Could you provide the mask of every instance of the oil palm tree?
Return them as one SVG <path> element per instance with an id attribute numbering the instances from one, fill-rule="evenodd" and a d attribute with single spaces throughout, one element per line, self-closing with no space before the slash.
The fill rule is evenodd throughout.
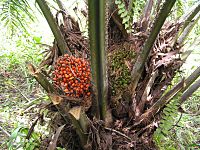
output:
<path id="1" fill-rule="evenodd" d="M 200 69 L 198 68 L 188 77 L 182 80 L 170 90 L 166 90 L 171 83 L 173 78 L 182 65 L 189 53 L 184 50 L 184 43 L 189 33 L 199 18 L 200 2 L 196 3 L 192 10 L 176 20 L 166 20 L 170 15 L 177 0 L 163 1 L 156 1 L 150 0 L 146 1 L 104 0 L 88 0 L 87 4 L 88 10 L 88 23 L 89 39 L 83 37 L 80 31 L 79 25 L 64 9 L 62 1 L 57 0 L 60 10 L 54 18 L 45 0 L 36 0 L 36 1 L 48 22 L 55 37 L 54 43 L 47 56 L 42 62 L 37 70 L 31 63 L 28 66 L 31 73 L 47 92 L 54 105 L 64 120 L 66 127 L 64 137 L 69 138 L 72 136 L 65 133 L 69 132 L 74 135 L 71 141 L 75 141 L 80 141 L 80 144 L 73 145 L 73 142 L 68 145 L 68 148 L 83 149 L 149 149 L 154 147 L 152 140 L 152 136 L 160 119 L 160 114 L 170 101 L 175 97 L 180 100 L 177 109 L 199 86 L 199 81 L 193 85 L 199 75 Z M 66 53 L 73 56 L 83 58 L 91 62 L 91 90 L 92 96 L 86 98 L 82 97 L 80 103 L 80 98 L 67 96 L 62 89 L 55 88 L 43 68 L 47 66 L 51 67 L 56 65 L 56 61 Z M 57 17 L 61 13 L 63 17 L 63 23 L 59 25 Z M 72 125 L 75 127 L 70 130 L 66 129 Z"/>

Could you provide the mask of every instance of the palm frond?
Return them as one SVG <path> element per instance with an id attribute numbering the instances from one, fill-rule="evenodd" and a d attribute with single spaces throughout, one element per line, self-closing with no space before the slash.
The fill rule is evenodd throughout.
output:
<path id="1" fill-rule="evenodd" d="M 177 0 L 172 0 L 168 1 L 166 0 L 164 4 L 163 5 L 162 9 L 161 9 L 159 14 L 155 21 L 151 31 L 150 32 L 149 36 L 136 61 L 135 65 L 134 65 L 131 73 L 132 79 L 132 81 L 130 89 L 131 89 L 132 93 L 135 93 L 135 90 L 140 78 L 143 71 L 144 66 L 151 49 L 156 39 L 158 34 L 166 19 L 172 8 L 176 1 Z"/>
<path id="2" fill-rule="evenodd" d="M 193 9 L 190 10 L 192 11 L 190 11 L 185 15 L 182 17 L 181 17 L 180 21 L 184 22 L 183 26 L 181 31 L 182 31 L 189 25 L 192 20 L 200 10 L 200 2 L 198 2 Z"/>
<path id="3" fill-rule="evenodd" d="M 92 76 L 92 80 L 94 84 L 93 87 L 94 92 L 95 96 L 95 103 L 94 101 L 96 107 L 97 117 L 102 119 L 104 120 L 106 115 L 106 111 L 107 91 L 107 85 L 106 64 L 106 59 L 105 55 L 106 41 L 105 43 L 106 38 L 105 37 L 106 33 L 105 28 L 106 28 L 105 21 L 105 9 L 106 3 L 105 5 L 105 0 L 90 0 L 88 1 L 89 21 L 89 32 L 90 46 L 91 58 Z"/>
<path id="4" fill-rule="evenodd" d="M 71 53 L 67 44 L 65 41 L 63 36 L 61 32 L 57 23 L 56 22 L 55 18 L 54 18 L 52 13 L 51 13 L 50 9 L 45 0 L 36 0 L 36 1 L 38 4 L 46 19 L 53 33 L 58 44 L 58 46 L 62 54 L 66 53 L 71 54 Z"/>
<path id="5" fill-rule="evenodd" d="M 198 14 L 194 17 L 193 22 L 192 20 L 184 30 L 180 36 L 179 37 L 177 41 L 179 44 L 184 44 L 185 39 L 187 38 L 190 32 L 191 32 L 195 25 L 198 21 L 200 18 L 200 13 Z"/>
<path id="6" fill-rule="evenodd" d="M 179 32 L 174 39 L 174 45 L 177 42 L 181 44 L 183 44 L 184 41 L 187 37 L 194 26 L 198 21 L 199 17 L 198 17 L 199 15 L 198 14 L 200 10 L 200 2 L 199 2 L 194 5 L 193 6 L 189 11 L 180 17 L 179 22 L 183 24 L 180 30 L 179 31 Z"/>
<path id="7" fill-rule="evenodd" d="M 190 85 L 192 86 L 188 88 L 183 94 L 180 99 L 180 103 L 182 104 L 183 103 L 187 100 L 188 100 L 188 99 L 200 86 L 200 79 L 198 80 L 192 85 Z"/>
<path id="8" fill-rule="evenodd" d="M 28 30 L 28 22 L 30 21 L 34 21 L 35 19 L 35 17 L 33 11 L 30 6 L 26 0 L 3 0 L 0 4 L 1 8 L 0 13 L 0 19 L 2 23 L 3 26 L 7 28 L 8 31 L 12 31 L 10 32 L 12 33 L 16 31 L 19 30 L 27 32 Z"/>
<path id="9" fill-rule="evenodd" d="M 142 27 L 143 32 L 144 31 L 148 28 L 149 24 L 149 21 L 151 13 L 153 6 L 153 0 L 148 0 L 145 7 L 144 8 L 142 15 L 140 19 L 140 23 Z"/>
<path id="10" fill-rule="evenodd" d="M 143 120 L 140 122 L 138 122 L 138 124 L 142 124 L 146 121 L 150 119 L 155 116 L 155 114 L 159 112 L 160 108 L 161 109 L 175 96 L 180 93 L 182 93 L 186 91 L 190 85 L 194 83 L 196 79 L 200 76 L 200 65 L 190 76 L 185 79 L 183 79 L 169 91 L 158 100 L 157 101 L 154 105 L 143 114 L 140 116 L 138 120 Z M 198 82 L 200 81 L 197 81 L 198 85 L 199 84 Z"/>

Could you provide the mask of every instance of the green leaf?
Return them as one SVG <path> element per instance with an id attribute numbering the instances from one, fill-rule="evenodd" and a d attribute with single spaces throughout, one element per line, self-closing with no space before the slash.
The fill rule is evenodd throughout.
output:
<path id="1" fill-rule="evenodd" d="M 128 12 L 126 11 L 122 13 L 120 17 L 125 18 L 123 17 L 127 16 Z"/>
<path id="2" fill-rule="evenodd" d="M 29 145 L 27 150 L 34 150 L 37 144 L 35 143 L 30 143 L 30 145 Z"/>
<path id="3" fill-rule="evenodd" d="M 170 115 L 171 111 L 169 113 L 169 111 L 164 109 L 163 112 L 163 114 L 167 116 Z"/>
<path id="4" fill-rule="evenodd" d="M 167 129 L 162 129 L 162 133 L 164 133 L 164 136 L 170 133 L 169 132 Z"/>
<path id="5" fill-rule="evenodd" d="M 171 127 L 171 125 L 161 124 L 160 123 L 159 129 L 160 127 L 162 132 L 164 130 L 168 131 Z"/>
<path id="6" fill-rule="evenodd" d="M 19 127 L 15 129 L 12 133 L 10 137 L 10 139 L 16 139 L 16 137 L 17 137 L 19 132 L 22 128 L 23 127 Z"/>
<path id="7" fill-rule="evenodd" d="M 117 5 L 122 3 L 122 1 L 120 0 L 115 0 L 115 4 L 117 4 Z"/>
<path id="8" fill-rule="evenodd" d="M 122 24 L 124 24 L 129 21 L 130 17 L 131 16 L 125 16 L 127 17 L 123 18 Z"/>
<path id="9" fill-rule="evenodd" d="M 118 5 L 119 10 L 120 9 L 125 8 L 125 5 L 126 4 L 122 3 Z"/>
<path id="10" fill-rule="evenodd" d="M 32 138 L 36 141 L 40 141 L 40 135 L 37 133 L 33 132 L 31 135 L 31 139 Z"/>
<path id="11" fill-rule="evenodd" d="M 129 24 L 127 22 L 125 25 L 125 29 L 129 28 Z"/>
<path id="12" fill-rule="evenodd" d="M 156 134 L 160 134 L 161 133 L 161 129 L 159 128 L 156 129 Z"/>
<path id="13" fill-rule="evenodd" d="M 164 120 L 170 121 L 174 121 L 174 117 L 171 115 L 163 117 L 166 119 Z"/>
<path id="14" fill-rule="evenodd" d="M 118 13 L 119 15 L 126 11 L 126 9 L 124 8 L 120 9 L 119 9 Z"/>
<path id="15" fill-rule="evenodd" d="M 29 129 L 27 128 L 21 128 L 20 132 L 26 134 L 28 134 Z"/>
<path id="16" fill-rule="evenodd" d="M 159 138 L 160 136 L 160 141 L 164 139 L 165 137 L 165 135 L 161 133 L 160 132 Z"/>
<path id="17" fill-rule="evenodd" d="M 36 43 L 41 43 L 41 41 L 42 37 L 38 37 L 34 36 L 33 39 Z"/>
<path id="18" fill-rule="evenodd" d="M 171 107 L 170 109 L 167 105 L 166 108 L 162 111 L 165 112 L 170 112 L 168 113 L 172 112 Z"/>

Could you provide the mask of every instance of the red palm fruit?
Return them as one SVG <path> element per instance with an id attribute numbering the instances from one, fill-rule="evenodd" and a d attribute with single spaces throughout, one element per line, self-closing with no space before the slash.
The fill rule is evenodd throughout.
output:
<path id="1" fill-rule="evenodd" d="M 61 79 L 62 77 L 62 75 L 58 75 L 58 78 Z"/>
<path id="2" fill-rule="evenodd" d="M 69 57 L 69 55 L 68 54 L 64 54 L 64 57 Z"/>
<path id="3" fill-rule="evenodd" d="M 68 79 L 69 77 L 69 75 L 67 74 L 65 74 L 65 78 Z"/>
<path id="4" fill-rule="evenodd" d="M 66 82 L 68 80 L 65 78 L 63 78 L 63 81 Z"/>
<path id="5" fill-rule="evenodd" d="M 68 79 L 71 80 L 75 78 L 73 76 Z"/>
<path id="6" fill-rule="evenodd" d="M 66 93 L 70 91 L 66 88 L 65 90 L 64 88 L 64 92 L 66 92 Z"/>

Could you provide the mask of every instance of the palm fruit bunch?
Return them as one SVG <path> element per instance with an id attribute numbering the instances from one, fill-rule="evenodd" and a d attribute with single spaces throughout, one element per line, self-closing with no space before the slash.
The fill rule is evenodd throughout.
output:
<path id="1" fill-rule="evenodd" d="M 112 87 L 111 86 L 112 96 L 114 96 L 119 94 L 122 92 L 123 92 L 130 83 L 131 79 L 131 72 L 129 67 L 131 66 L 128 66 L 133 64 L 135 59 L 135 55 L 134 51 L 128 50 L 127 51 L 123 50 L 117 50 L 111 53 L 108 57 L 108 61 L 110 62 L 110 66 L 109 70 L 110 74 L 110 80 Z"/>
<path id="2" fill-rule="evenodd" d="M 90 96 L 91 92 L 90 91 L 91 83 L 90 70 L 90 66 L 88 61 L 82 58 L 77 58 L 73 56 L 69 56 L 68 54 L 63 55 L 65 56 L 60 56 L 57 60 L 55 64 L 53 74 L 52 72 L 53 78 L 53 82 L 55 86 L 60 88 L 65 92 L 66 96 L 74 97 L 79 98 L 86 96 Z"/>

